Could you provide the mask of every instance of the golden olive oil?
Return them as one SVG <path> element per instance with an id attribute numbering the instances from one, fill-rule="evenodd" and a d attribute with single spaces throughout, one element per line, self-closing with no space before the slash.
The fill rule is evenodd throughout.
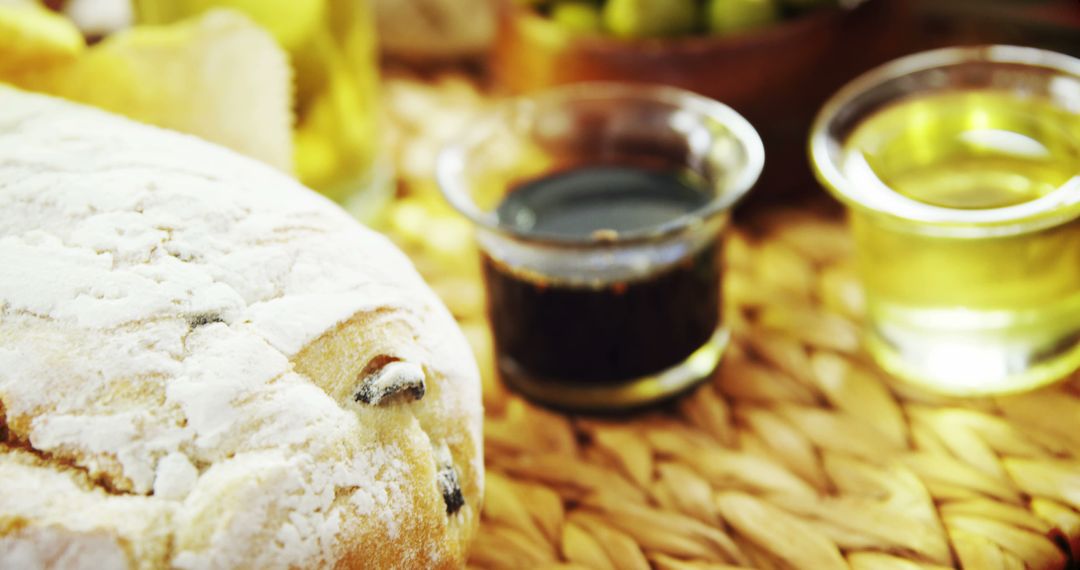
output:
<path id="1" fill-rule="evenodd" d="M 868 301 L 871 349 L 886 368 L 908 379 L 961 395 L 1022 390 L 1058 379 L 1080 366 L 1080 219 L 1042 226 L 1022 220 L 1012 224 L 944 228 L 929 222 L 891 220 L 881 214 L 857 212 L 852 219 Z M 1035 201 L 1053 202 L 1063 187 L 1080 184 L 1080 117 L 1042 97 L 989 90 L 971 90 L 912 97 L 886 106 L 864 120 L 845 141 L 843 169 L 853 185 L 868 192 L 892 192 L 936 215 L 947 217 L 951 211 L 991 210 L 1028 205 L 1037 211 Z"/>

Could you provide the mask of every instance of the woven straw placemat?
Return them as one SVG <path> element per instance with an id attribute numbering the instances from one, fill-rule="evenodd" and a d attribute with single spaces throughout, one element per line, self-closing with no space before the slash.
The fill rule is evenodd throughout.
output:
<path id="1" fill-rule="evenodd" d="M 429 172 L 435 150 L 486 104 L 469 81 L 453 74 L 430 80 L 393 76 L 386 83 L 393 146 L 408 194 L 391 208 L 385 229 L 402 245 L 458 318 L 474 346 L 484 377 L 487 484 L 482 526 L 469 565 L 476 568 L 721 569 L 879 569 L 962 568 L 970 570 L 1070 568 L 1070 552 L 1080 553 L 1080 374 L 1049 389 L 1012 397 L 957 400 L 931 395 L 897 384 L 869 363 L 859 344 L 863 296 L 852 269 L 850 240 L 843 224 L 806 213 L 775 212 L 753 228 L 736 228 L 726 239 L 725 306 L 735 339 L 714 379 L 671 406 L 620 420 L 572 417 L 540 409 L 507 392 L 493 375 L 491 342 L 483 316 L 482 293 L 468 226 L 447 210 L 435 195 Z"/>

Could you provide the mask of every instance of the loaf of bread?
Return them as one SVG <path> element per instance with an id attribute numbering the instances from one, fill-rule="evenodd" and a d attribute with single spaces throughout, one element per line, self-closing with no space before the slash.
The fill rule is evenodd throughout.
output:
<path id="1" fill-rule="evenodd" d="M 0 86 L 0 569 L 81 568 L 100 570 L 119 568 L 445 568 L 462 566 L 479 517 L 483 472 L 479 373 L 461 331 L 403 254 L 383 237 L 357 223 L 328 201 L 266 166 L 189 136 L 145 126 L 93 109 Z"/>

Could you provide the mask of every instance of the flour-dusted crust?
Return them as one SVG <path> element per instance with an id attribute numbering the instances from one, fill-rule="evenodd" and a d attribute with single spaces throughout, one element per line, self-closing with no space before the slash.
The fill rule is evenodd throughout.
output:
<path id="1" fill-rule="evenodd" d="M 381 236 L 356 223 L 332 204 L 268 167 L 206 143 L 62 101 L 0 87 L 0 567 L 5 568 L 424 568 L 460 566 L 477 523 L 482 491 L 481 416 L 478 374 L 466 343 L 450 316 L 403 255 Z"/>

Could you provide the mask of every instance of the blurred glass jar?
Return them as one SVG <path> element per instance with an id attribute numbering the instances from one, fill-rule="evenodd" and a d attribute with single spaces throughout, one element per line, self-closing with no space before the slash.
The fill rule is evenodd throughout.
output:
<path id="1" fill-rule="evenodd" d="M 296 176 L 305 184 L 338 202 L 360 219 L 371 219 L 391 195 L 392 178 L 387 160 L 380 156 L 378 138 L 378 68 L 374 16 L 370 0 L 134 0 L 135 16 L 138 23 L 160 24 L 172 22 L 214 8 L 231 8 L 243 12 L 269 31 L 289 54 L 294 74 L 294 167 Z"/>

